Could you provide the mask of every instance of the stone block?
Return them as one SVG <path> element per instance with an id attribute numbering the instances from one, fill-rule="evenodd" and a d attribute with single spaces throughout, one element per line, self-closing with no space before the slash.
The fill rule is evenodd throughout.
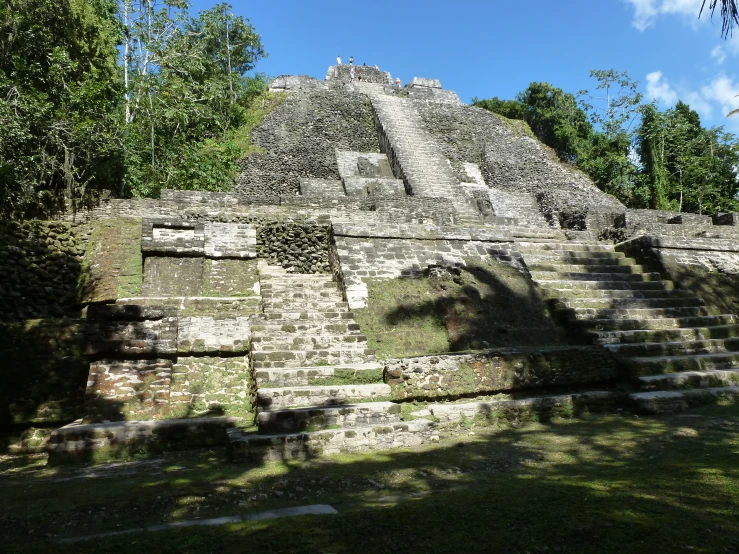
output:
<path id="1" fill-rule="evenodd" d="M 418 77 L 414 77 L 411 81 L 409 87 L 422 87 L 440 89 L 442 88 L 440 80 L 436 79 L 422 78 Z"/>

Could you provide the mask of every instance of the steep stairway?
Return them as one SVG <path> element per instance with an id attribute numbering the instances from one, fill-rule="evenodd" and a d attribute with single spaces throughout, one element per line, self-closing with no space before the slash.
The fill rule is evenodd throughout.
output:
<path id="1" fill-rule="evenodd" d="M 229 430 L 229 444 L 232 460 L 272 460 L 301 459 L 323 454 L 416 445 L 438 437 L 434 423 L 425 420 L 406 423 L 400 420 L 400 406 L 389 401 L 390 387 L 382 382 L 383 365 L 377 363 L 337 286 L 330 275 L 289 274 L 280 268 L 263 264 L 260 268 L 260 284 L 264 312 L 252 325 L 252 362 L 254 374 L 258 432 L 254 433 L 236 429 Z"/>
<path id="2" fill-rule="evenodd" d="M 462 222 L 481 222 L 480 216 L 470 197 L 466 195 L 441 149 L 426 129 L 412 101 L 385 93 L 374 88 L 369 88 L 364 91 L 369 97 L 378 122 L 380 123 L 384 135 L 381 139 L 381 146 L 391 159 L 395 159 L 401 168 L 407 184 L 414 196 L 444 198 L 453 206 Z"/>
<path id="3" fill-rule="evenodd" d="M 660 273 L 650 271 L 607 243 L 569 242 L 521 242 L 517 244 L 534 281 L 544 288 L 555 303 L 555 309 L 577 325 L 598 344 L 608 349 L 624 362 L 637 389 L 630 398 L 638 409 L 654 413 L 674 411 L 726 397 L 739 396 L 739 322 L 733 314 L 713 314 L 704 304 L 703 300 L 686 291 L 676 289 L 671 281 L 662 279 Z"/>

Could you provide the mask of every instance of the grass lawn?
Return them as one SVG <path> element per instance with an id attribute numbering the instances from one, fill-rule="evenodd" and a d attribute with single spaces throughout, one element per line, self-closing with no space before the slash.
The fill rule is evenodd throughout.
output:
<path id="1" fill-rule="evenodd" d="M 522 552 L 739 552 L 739 406 L 720 406 L 662 418 L 638 418 L 628 413 L 497 429 L 474 427 L 419 449 L 340 456 L 303 463 L 275 463 L 249 466 L 226 463 L 224 451 L 170 453 L 159 458 L 118 465 L 44 467 L 45 459 L 0 458 L 0 550 L 23 552 L 230 552 Z M 54 539 L 126 529 L 146 524 L 234 515 L 316 503 L 333 505 L 339 515 L 312 516 L 119 536 L 66 545 L 50 544 Z"/>

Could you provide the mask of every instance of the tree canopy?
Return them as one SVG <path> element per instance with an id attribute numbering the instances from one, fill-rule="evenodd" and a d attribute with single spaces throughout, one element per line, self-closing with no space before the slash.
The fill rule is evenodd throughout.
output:
<path id="1" fill-rule="evenodd" d="M 217 190 L 229 187 L 236 173 L 236 162 L 248 147 L 248 126 L 261 109 L 254 106 L 253 99 L 267 89 L 265 75 L 246 76 L 265 54 L 259 35 L 245 18 L 233 15 L 230 5 L 222 3 L 193 17 L 185 0 L 5 0 L 0 11 L 0 105 L 0 215 L 29 215 L 59 209 L 63 203 L 76 205 L 95 191 L 111 190 L 121 195 L 156 196 L 162 187 Z"/>
<path id="2" fill-rule="evenodd" d="M 680 101 L 671 109 L 660 111 L 654 103 L 644 104 L 635 84 L 626 74 L 611 70 L 594 70 L 590 75 L 598 82 L 593 91 L 580 91 L 579 98 L 547 83 L 532 83 L 512 100 L 491 99 L 487 100 L 473 99 L 473 104 L 507 117 L 526 121 L 540 140 L 552 148 L 561 160 L 575 165 L 588 174 L 599 188 L 617 197 L 629 207 L 708 213 L 737 210 L 739 185 L 735 168 L 739 166 L 739 144 L 734 136 L 720 128 L 706 128 L 702 126 L 699 115 L 686 104 Z"/>

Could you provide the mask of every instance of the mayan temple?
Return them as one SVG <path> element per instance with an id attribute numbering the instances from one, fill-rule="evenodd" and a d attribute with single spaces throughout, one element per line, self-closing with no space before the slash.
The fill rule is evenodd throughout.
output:
<path id="1" fill-rule="evenodd" d="M 159 199 L 111 199 L 62 221 L 34 224 L 31 234 L 45 246 L 38 253 L 22 243 L 23 228 L 0 244 L 3 260 L 21 260 L 0 296 L 0 305 L 12 321 L 41 320 L 19 354 L 2 354 L 50 368 L 60 397 L 45 403 L 16 398 L 12 408 L 41 421 L 59 421 L 72 414 L 48 435 L 26 436 L 24 446 L 48 449 L 51 461 L 94 460 L 97 452 L 129 453 L 149 449 L 225 445 L 233 461 L 304 459 L 318 455 L 416 446 L 457 431 L 465 421 L 492 422 L 622 410 L 644 413 L 669 413 L 739 394 L 739 296 L 717 292 L 739 269 L 739 214 L 702 215 L 630 209 L 596 187 L 584 174 L 564 164 L 521 123 L 466 104 L 436 79 L 418 78 L 399 88 L 389 73 L 359 65 L 352 80 L 346 65 L 330 67 L 324 80 L 301 76 L 280 76 L 270 84 L 275 105 L 252 135 L 255 151 L 240 162 L 237 184 L 229 194 L 164 190 Z M 51 349 L 42 346 L 55 326 L 64 325 L 64 334 Z M 83 269 L 87 276 L 78 296 L 74 286 Z"/>

